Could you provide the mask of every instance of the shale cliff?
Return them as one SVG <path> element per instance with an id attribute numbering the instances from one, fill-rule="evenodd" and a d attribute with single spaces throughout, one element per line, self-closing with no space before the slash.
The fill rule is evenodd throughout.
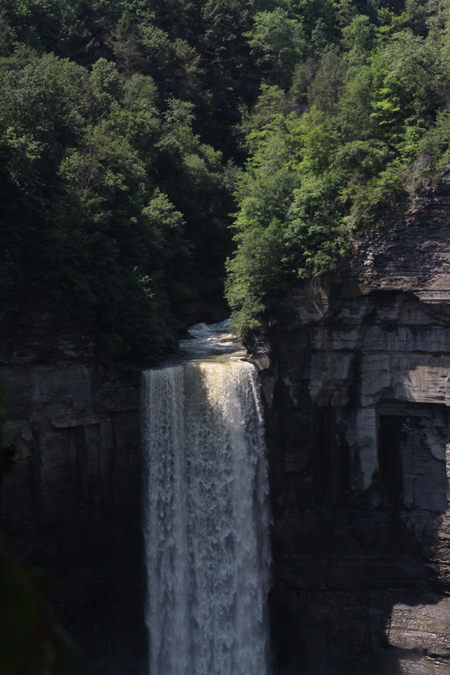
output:
<path id="1" fill-rule="evenodd" d="M 296 287 L 286 300 L 293 314 L 291 325 L 263 336 L 254 336 L 250 346 L 260 373 L 266 408 L 273 517 L 273 588 L 270 596 L 276 673 L 292 675 L 448 675 L 450 666 L 450 516 L 448 509 L 450 450 L 450 175 L 445 175 L 436 190 L 408 204 L 392 226 L 374 230 L 356 244 L 351 261 L 340 277 Z M 39 566 L 51 580 L 51 594 L 62 621 L 87 654 L 81 672 L 110 675 L 146 673 L 146 644 L 144 614 L 145 580 L 141 529 L 140 367 L 109 365 L 97 361 L 87 332 L 72 315 L 20 291 L 13 267 L 5 269 L 2 280 L 2 346 L 0 376 L 6 385 L 6 441 L 17 441 L 19 452 L 15 468 L 2 485 L 2 529 L 11 548 L 31 566 Z"/>
<path id="2" fill-rule="evenodd" d="M 55 307 L 18 281 L 15 267 L 4 268 L 2 277 L 1 352 L 0 379 L 4 387 L 5 416 L 4 433 L 6 442 L 16 442 L 18 450 L 15 466 L 1 486 L 1 531 L 10 549 L 25 562 L 29 570 L 39 569 L 47 580 L 51 600 L 61 623 L 73 637 L 81 652 L 80 672 L 133 674 L 145 672 L 146 654 L 143 600 L 145 589 L 141 519 L 141 460 L 139 421 L 140 371 L 101 364 L 95 359 L 88 331 L 63 307 Z"/>
<path id="3" fill-rule="evenodd" d="M 294 314 L 291 326 L 265 337 L 255 337 L 251 347 L 260 372 L 266 401 L 273 516 L 273 587 L 271 599 L 275 654 L 281 673 L 355 673 L 443 675 L 450 671 L 450 516 L 448 508 L 450 459 L 450 178 L 446 174 L 436 190 L 406 205 L 403 216 L 390 227 L 375 230 L 356 245 L 350 266 L 340 279 L 297 287 L 287 301 Z"/>
<path id="4" fill-rule="evenodd" d="M 4 438 L 6 443 L 16 443 L 18 451 L 14 468 L 0 487 L 0 527 L 9 547 L 30 569 L 40 570 L 47 581 L 51 599 L 61 623 L 73 638 L 81 653 L 76 673 L 102 675 L 148 675 L 148 661 L 144 609 L 146 593 L 142 523 L 142 457 L 140 427 L 141 372 L 149 364 L 109 363 L 96 357 L 87 325 L 65 308 L 44 297 L 23 279 L 15 264 L 3 266 L 0 277 L 0 378 L 5 406 Z M 224 318 L 223 302 L 210 304 L 200 300 L 177 307 L 178 328 L 182 331 L 197 321 L 217 321 Z"/>

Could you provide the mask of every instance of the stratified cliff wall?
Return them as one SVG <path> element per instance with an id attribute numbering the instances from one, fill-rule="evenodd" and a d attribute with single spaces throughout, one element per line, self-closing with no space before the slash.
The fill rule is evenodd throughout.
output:
<path id="1" fill-rule="evenodd" d="M 260 372 L 266 407 L 273 516 L 273 584 L 271 608 L 276 671 L 280 675 L 447 675 L 450 670 L 450 524 L 448 505 L 450 462 L 450 181 L 445 174 L 437 190 L 411 203 L 391 227 L 373 231 L 356 245 L 349 267 L 340 277 L 297 287 L 286 301 L 293 313 L 291 325 L 265 336 L 255 336 L 251 348 Z M 1 525 L 11 548 L 30 566 L 39 566 L 50 579 L 51 594 L 62 621 L 86 653 L 79 672 L 101 675 L 142 675 L 147 667 L 144 615 L 145 583 L 141 522 L 140 371 L 97 362 L 86 329 L 70 314 L 23 290 L 13 265 L 4 268 L 0 286 L 1 377 L 6 386 L 6 441 L 19 443 L 17 465 L 1 487 Z"/>
<path id="2" fill-rule="evenodd" d="M 15 270 L 12 266 L 3 276 L 2 332 L 0 378 L 4 387 L 5 415 L 4 433 L 6 442 L 16 442 L 18 446 L 16 464 L 1 486 L 1 531 L 8 545 L 31 569 L 40 569 L 48 582 L 49 593 L 61 623 L 73 637 L 81 652 L 78 672 L 111 675 L 146 674 L 147 655 L 144 614 L 145 582 L 141 520 L 140 371 L 103 365 L 94 360 L 92 344 L 80 321 L 62 308 L 56 308 L 41 298 L 21 293 L 15 281 Z"/>
<path id="3" fill-rule="evenodd" d="M 73 638 L 81 653 L 77 672 L 92 675 L 148 675 L 148 661 L 144 609 L 146 593 L 142 523 L 142 459 L 140 429 L 140 394 L 141 370 L 149 365 L 113 364 L 97 359 L 89 333 L 89 327 L 76 315 L 37 292 L 14 264 L 4 264 L 0 271 L 0 378 L 5 406 L 4 442 L 17 444 L 18 452 L 14 468 L 0 486 L 0 527 L 9 547 L 30 569 L 38 568 L 47 579 L 50 595 L 60 621 Z M 189 324 L 201 321 L 219 321 L 227 316 L 223 304 L 213 298 L 210 304 L 200 300 L 177 307 L 178 327 L 182 333 Z"/>
<path id="4" fill-rule="evenodd" d="M 437 191 L 408 205 L 404 217 L 390 228 L 377 230 L 356 246 L 350 269 L 339 280 L 305 285 L 294 290 L 288 302 L 294 310 L 293 324 L 274 335 L 256 338 L 251 346 L 259 368 L 266 399 L 273 515 L 274 585 L 271 598 L 275 648 L 279 673 L 445 675 L 450 669 L 450 513 L 448 509 L 450 461 L 450 192 L 445 175 Z"/>

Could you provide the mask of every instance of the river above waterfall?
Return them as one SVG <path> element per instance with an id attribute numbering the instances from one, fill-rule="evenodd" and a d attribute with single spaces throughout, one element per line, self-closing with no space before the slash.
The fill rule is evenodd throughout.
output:
<path id="1" fill-rule="evenodd" d="M 149 637 L 149 675 L 269 675 L 270 667 L 267 604 L 270 559 L 267 463 L 261 402 L 255 367 L 242 359 L 246 352 L 228 331 L 229 322 L 209 326 L 200 323 L 189 330 L 194 339 L 181 342 L 179 360 L 143 373 L 143 432 L 146 467 L 145 531 L 148 592 L 146 617 Z"/>
<path id="2" fill-rule="evenodd" d="M 198 323 L 189 328 L 188 333 L 192 336 L 191 339 L 187 339 L 180 341 L 180 348 L 176 360 L 197 359 L 209 359 L 215 356 L 232 356 L 236 358 L 242 358 L 246 356 L 246 351 L 244 347 L 229 330 L 231 321 L 229 318 L 219 323 L 213 324 Z"/>

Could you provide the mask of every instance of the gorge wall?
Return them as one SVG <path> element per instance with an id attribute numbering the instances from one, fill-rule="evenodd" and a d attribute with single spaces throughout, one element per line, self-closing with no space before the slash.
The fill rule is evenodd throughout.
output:
<path id="1" fill-rule="evenodd" d="M 401 675 L 445 675 L 450 669 L 450 522 L 448 508 L 450 429 L 450 184 L 446 175 L 436 190 L 411 204 L 392 228 L 375 230 L 356 246 L 349 270 L 339 278 L 295 288 L 287 300 L 294 314 L 291 326 L 266 336 L 256 336 L 250 346 L 260 373 L 266 405 L 273 516 L 273 589 L 271 595 L 272 628 L 278 673 L 288 675 Z M 6 442 L 17 441 L 19 450 L 16 466 L 1 488 L 1 526 L 10 547 L 30 566 L 38 565 L 49 576 L 52 597 L 60 618 L 87 655 L 80 672 L 102 675 L 140 675 L 147 669 L 143 603 L 145 589 L 141 519 L 140 367 L 105 365 L 96 360 L 87 334 L 74 317 L 18 291 L 12 268 L 5 269 L 2 280 L 1 353 L 0 376 L 6 385 Z"/>
<path id="2" fill-rule="evenodd" d="M 57 306 L 24 282 L 13 263 L 2 267 L 0 278 L 0 377 L 5 408 L 4 437 L 5 443 L 16 443 L 18 451 L 14 467 L 0 486 L 0 531 L 10 549 L 30 569 L 42 572 L 59 621 L 72 637 L 80 652 L 76 673 L 95 675 L 148 675 L 148 661 L 144 609 L 147 582 L 146 578 L 142 521 L 142 458 L 140 426 L 141 370 L 150 364 L 111 364 L 96 357 L 87 326 L 62 306 Z M 217 321 L 224 318 L 223 302 L 211 305 L 199 300 L 177 307 L 178 328 L 181 332 L 197 321 Z"/>
<path id="3" fill-rule="evenodd" d="M 4 385 L 5 416 L 4 441 L 17 443 L 18 453 L 13 471 L 5 478 L 1 490 L 1 530 L 10 549 L 25 562 L 29 570 L 40 569 L 47 580 L 51 600 L 61 623 L 73 638 L 81 652 L 80 673 L 135 674 L 145 672 L 146 648 L 142 590 L 145 586 L 141 516 L 141 463 L 139 417 L 140 372 L 101 365 L 93 359 L 92 344 L 80 331 L 79 323 L 63 310 L 44 312 L 38 301 L 30 299 L 30 305 L 18 309 L 4 303 L 3 326 L 9 338 L 2 341 L 1 381 Z"/>
<path id="4" fill-rule="evenodd" d="M 450 256 L 448 179 L 446 175 L 436 191 L 408 205 L 404 216 L 391 228 L 377 230 L 356 246 L 350 269 L 340 280 L 306 285 L 293 290 L 288 302 L 294 313 L 292 324 L 266 340 L 257 336 L 251 345 L 266 396 L 273 517 L 274 585 L 271 598 L 275 648 L 282 673 L 357 673 L 443 675 L 450 670 L 450 515 L 448 508 L 450 461 Z"/>
<path id="5" fill-rule="evenodd" d="M 140 488 L 139 389 L 136 382 L 111 371 L 105 372 L 83 363 L 47 365 L 2 369 L 1 375 L 8 384 L 8 395 L 16 400 L 8 406 L 7 439 L 18 441 L 19 453 L 14 469 L 3 483 L 2 530 L 11 549 L 24 560 L 30 570 L 37 568 L 43 572 L 48 581 L 50 597 L 62 624 L 72 636 L 95 673 L 137 673 L 137 664 L 145 660 L 145 641 L 142 593 L 144 574 L 142 559 L 140 518 Z M 29 425 L 23 425 L 23 416 L 30 420 Z"/>

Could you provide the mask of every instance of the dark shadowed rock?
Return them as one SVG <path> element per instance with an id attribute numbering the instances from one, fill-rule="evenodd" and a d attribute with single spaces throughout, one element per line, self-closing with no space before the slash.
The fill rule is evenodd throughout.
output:
<path id="1" fill-rule="evenodd" d="M 146 672 L 146 641 L 144 615 L 145 580 L 141 518 L 140 371 L 96 363 L 88 331 L 64 308 L 57 309 L 42 298 L 17 298 L 10 274 L 4 274 L 2 290 L 6 299 L 2 306 L 2 362 L 0 376 L 5 388 L 5 442 L 17 442 L 18 450 L 15 467 L 1 486 L 1 525 L 10 549 L 24 561 L 29 569 L 39 568 L 47 578 L 50 595 L 61 622 L 81 649 L 80 673 L 135 675 Z"/>
<path id="2" fill-rule="evenodd" d="M 348 268 L 337 278 L 297 286 L 285 301 L 292 311 L 292 324 L 269 334 L 253 336 L 249 344 L 259 371 L 266 405 L 273 516 L 273 587 L 270 604 L 278 675 L 448 675 L 450 668 L 450 518 L 448 509 L 450 460 L 450 178 L 447 173 L 436 190 L 409 203 L 391 225 L 368 232 L 355 246 Z M 18 442 L 18 464 L 2 486 L 2 527 L 13 550 L 29 565 L 43 568 L 62 621 L 87 654 L 80 672 L 107 675 L 141 675 L 147 668 L 144 616 L 145 579 L 141 529 L 140 369 L 101 363 L 95 358 L 88 328 L 63 309 L 24 292 L 13 265 L 4 265 L 1 282 L 1 376 L 6 384 L 6 442 Z M 195 303 L 180 310 L 179 331 L 195 320 L 217 320 L 216 308 Z"/>
<path id="3" fill-rule="evenodd" d="M 444 675 L 450 670 L 450 607 L 446 598 L 450 591 L 450 514 L 448 510 L 450 451 L 450 181 L 446 174 L 438 189 L 406 206 L 404 215 L 389 226 L 372 231 L 356 244 L 348 269 L 340 278 L 305 284 L 293 290 L 287 302 L 292 311 L 292 324 L 263 338 L 256 336 L 250 345 L 260 369 L 266 399 L 273 509 L 274 585 L 271 598 L 275 646 L 280 673 L 343 674 L 356 673 Z"/>

